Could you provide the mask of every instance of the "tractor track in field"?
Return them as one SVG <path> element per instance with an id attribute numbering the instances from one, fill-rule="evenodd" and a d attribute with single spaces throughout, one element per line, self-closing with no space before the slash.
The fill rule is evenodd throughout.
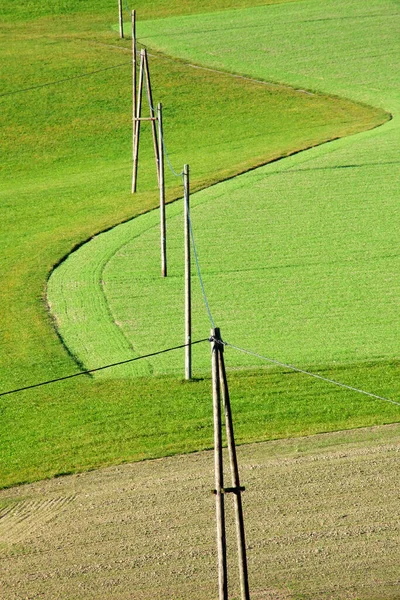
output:
<path id="1" fill-rule="evenodd" d="M 0 538 L 4 544 L 3 549 L 7 546 L 17 544 L 23 540 L 32 536 L 36 530 L 41 528 L 55 516 L 61 513 L 67 505 L 74 501 L 75 495 L 70 496 L 41 499 L 34 498 L 12 502 L 2 510 L 0 508 Z"/>
<path id="2" fill-rule="evenodd" d="M 2 600 L 26 598 L 66 599 L 91 598 L 113 599 L 206 600 L 217 597 L 216 577 L 214 496 L 210 492 L 213 486 L 213 457 L 211 451 L 118 466 L 16 487 L 0 492 L 0 585 Z M 400 471 L 400 424 L 247 445 L 237 448 L 242 479 L 245 486 L 244 503 L 251 590 L 253 600 L 333 599 L 338 600 L 394 600 L 400 597 L 399 563 L 400 501 L 398 482 Z M 239 597 L 235 555 L 231 555 L 235 545 L 232 504 L 227 501 L 228 544 L 230 555 L 232 598 Z"/>

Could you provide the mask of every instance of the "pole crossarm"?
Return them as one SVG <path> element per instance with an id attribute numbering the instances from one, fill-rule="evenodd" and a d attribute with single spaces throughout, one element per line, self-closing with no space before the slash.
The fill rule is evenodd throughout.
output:
<path id="1" fill-rule="evenodd" d="M 220 493 L 223 494 L 230 493 L 234 493 L 236 494 L 240 492 L 245 491 L 246 488 L 244 486 L 241 486 L 237 487 L 229 487 L 221 488 Z M 217 490 L 215 489 L 211 492 L 215 495 L 217 494 Z"/>

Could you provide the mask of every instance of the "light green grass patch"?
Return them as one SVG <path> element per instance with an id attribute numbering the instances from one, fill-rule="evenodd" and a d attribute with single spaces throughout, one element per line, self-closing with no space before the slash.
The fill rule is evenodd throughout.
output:
<path id="1" fill-rule="evenodd" d="M 130 192 L 131 164 L 131 107 L 130 60 L 124 46 L 114 48 L 114 33 L 91 31 L 92 19 L 65 19 L 66 34 L 61 20 L 55 22 L 53 30 L 49 30 L 49 21 L 45 19 L 28 26 L 18 25 L 18 44 L 6 45 L 11 28 L 4 33 L 3 43 L 9 54 L 3 70 L 8 74 L 7 92 L 16 92 L 2 97 L 3 150 L 1 197 L 0 211 L 4 228 L 2 261 L 4 276 L 1 328 L 4 333 L 0 369 L 4 387 L 17 387 L 28 381 L 53 377 L 74 367 L 54 333 L 43 302 L 45 280 L 52 267 L 75 246 L 100 231 L 155 206 L 158 200 L 155 171 L 149 132 L 143 128 L 139 175 L 139 193 L 133 198 Z M 277 85 L 266 91 L 264 86 L 192 68 L 159 58 L 152 60 L 151 69 L 156 101 L 164 102 L 165 131 L 170 149 L 170 157 L 178 170 L 190 154 L 194 171 L 192 185 L 194 189 L 233 175 L 278 154 L 287 132 L 275 133 L 266 151 L 262 134 L 268 120 L 268 114 L 262 110 L 266 94 L 272 98 L 271 112 L 279 105 L 280 89 Z M 168 199 L 176 198 L 180 192 L 174 177 L 168 176 Z M 380 113 L 369 113 L 373 123 L 385 117 Z M 289 92 L 287 98 L 289 105 L 296 99 L 296 92 Z M 89 77 L 80 77 L 89 71 L 104 69 Z M 246 126 L 247 138 L 240 138 L 240 129 Z M 45 87 L 18 92 L 42 83 Z M 210 128 L 210 137 L 202 135 L 206 127 Z M 223 97 L 228 100 L 223 104 L 214 100 Z M 249 106 L 255 115 L 250 118 L 247 113 Z M 55 85 L 46 84 L 58 80 L 64 81 Z M 304 109 L 313 104 L 306 99 Z M 328 125 L 324 133 L 332 136 Z M 290 142 L 298 138 L 295 130 Z"/>
<path id="2" fill-rule="evenodd" d="M 150 21 L 140 24 L 138 35 L 141 41 L 151 47 L 176 56 L 212 67 L 263 79 L 335 94 L 380 106 L 390 111 L 394 111 L 393 101 L 400 98 L 397 84 L 399 7 L 391 0 L 374 0 L 362 4 L 356 0 L 306 0 L 266 7 L 257 7 L 193 17 L 189 15 L 157 21 Z"/>

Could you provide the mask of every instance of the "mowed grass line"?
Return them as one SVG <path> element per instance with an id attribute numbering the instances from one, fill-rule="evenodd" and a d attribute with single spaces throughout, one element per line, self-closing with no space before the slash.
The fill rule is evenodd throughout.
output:
<path id="1" fill-rule="evenodd" d="M 1 216 L 4 227 L 2 261 L 3 272 L 1 380 L 3 390 L 70 373 L 78 368 L 62 347 L 51 326 L 44 302 L 44 282 L 53 265 L 78 244 L 97 232 L 154 206 L 154 177 L 143 169 L 140 176 L 141 191 L 135 199 L 129 194 L 130 118 L 129 93 L 129 57 L 127 53 L 126 80 L 121 76 L 125 67 L 99 73 L 91 79 L 74 80 L 68 85 L 50 86 L 1 98 L 5 131 L 3 140 L 7 151 L 3 164 Z M 134 460 L 210 446 L 212 439 L 196 410 L 201 388 L 182 386 L 182 403 L 170 378 L 143 379 L 141 387 L 128 381 L 96 382 L 87 377 L 62 384 L 1 399 L 1 485 L 9 485 L 124 460 Z M 85 3 L 88 13 L 76 19 L 72 2 L 65 18 L 43 18 L 27 24 L 6 22 L 1 41 L 7 60 L 4 64 L 7 84 L 4 90 L 10 92 L 119 64 L 130 41 L 120 43 L 107 24 L 115 22 L 114 11 Z M 248 439 L 266 439 L 299 431 L 299 423 L 278 419 L 272 429 L 256 424 L 273 420 L 265 410 L 265 391 L 269 384 L 261 379 L 248 398 L 248 406 L 254 407 L 254 428 Z M 305 428 L 302 432 L 362 424 L 358 419 L 359 412 L 345 396 L 337 412 L 329 394 L 321 397 L 321 405 L 330 407 L 332 417 Z M 164 62 L 157 85 L 164 104 L 171 106 L 175 85 Z M 218 111 L 206 123 L 214 128 L 210 140 L 225 132 L 224 116 L 232 122 L 232 115 L 221 114 L 218 103 L 213 102 L 211 108 Z M 196 185 L 203 186 L 215 176 L 212 154 L 199 149 L 199 164 L 209 158 Z M 196 149 L 189 146 L 187 136 L 176 133 L 182 155 L 171 156 L 183 164 L 189 151 L 194 154 Z M 375 414 L 374 403 L 364 405 L 370 412 L 368 423 L 393 421 L 392 412 Z M 396 366 L 376 364 L 373 371 L 380 370 L 382 380 L 389 381 Z M 301 391 L 294 386 L 288 393 L 281 392 L 285 405 L 298 398 Z M 166 425 L 168 442 L 160 444 L 162 427 L 169 419 L 173 414 L 172 425 Z M 193 422 L 190 431 L 202 430 L 198 436 L 182 427 L 182 415 Z M 234 377 L 243 382 L 242 391 L 249 388 L 246 374 L 239 373 Z M 372 384 L 367 372 L 360 375 L 360 386 Z M 38 15 L 30 5 L 24 17 L 31 19 Z M 211 84 L 207 74 L 201 73 L 201 79 L 206 89 Z M 140 159 L 153 165 L 150 151 Z M 208 399 L 210 384 L 206 379 L 202 384 Z M 173 117 L 172 110 L 169 116 L 171 140 Z M 233 166 L 219 176 L 225 176 L 235 170 Z M 179 192 L 170 187 L 170 199 Z M 246 440 L 246 425 L 240 439 Z M 349 405 L 350 419 L 343 405 Z M 187 107 L 194 99 L 187 96 Z M 228 159 L 231 146 L 226 143 Z M 149 434 L 148 422 L 154 423 Z M 10 44 L 13 37 L 19 44 Z M 194 396 L 194 405 L 187 399 Z"/>

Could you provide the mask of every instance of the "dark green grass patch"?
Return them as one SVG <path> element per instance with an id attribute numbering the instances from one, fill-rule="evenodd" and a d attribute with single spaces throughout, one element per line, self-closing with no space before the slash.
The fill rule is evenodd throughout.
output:
<path id="1" fill-rule="evenodd" d="M 2 18 L 12 21 L 22 20 L 27 21 L 51 15 L 52 19 L 72 14 L 106 15 L 117 23 L 118 17 L 118 4 L 109 0 L 99 0 L 95 2 L 91 0 L 28 0 L 21 4 L 15 4 L 4 2 L 0 8 Z M 130 13 L 132 9 L 136 10 L 140 19 L 156 18 L 160 19 L 172 15 L 203 13 L 233 8 L 243 8 L 251 6 L 274 4 L 295 1 L 293 0 L 204 0 L 200 3 L 196 0 L 182 0 L 178 3 L 167 0 L 157 0 L 150 2 L 146 0 L 136 0 L 131 6 L 124 0 L 123 5 L 123 17 L 129 25 Z"/>
<path id="2" fill-rule="evenodd" d="M 2 398 L 1 420 L 8 423 L 7 429 L 1 428 L 1 487 L 95 468 L 105 465 L 148 459 L 211 448 L 213 443 L 211 383 L 209 377 L 189 383 L 171 376 L 95 382 L 84 377 L 72 382 L 61 382 L 48 387 Z M 228 370 L 236 437 L 239 443 L 310 434 L 392 422 L 398 416 L 398 407 L 329 385 L 317 380 L 308 381 L 305 375 L 273 368 L 238 372 Z M 317 372 L 325 377 L 339 377 L 344 382 L 358 382 L 362 387 L 375 386 L 377 381 L 386 381 L 385 389 L 399 394 L 398 364 L 376 364 L 362 368 L 358 365 L 350 365 L 338 370 L 320 368 Z"/>

